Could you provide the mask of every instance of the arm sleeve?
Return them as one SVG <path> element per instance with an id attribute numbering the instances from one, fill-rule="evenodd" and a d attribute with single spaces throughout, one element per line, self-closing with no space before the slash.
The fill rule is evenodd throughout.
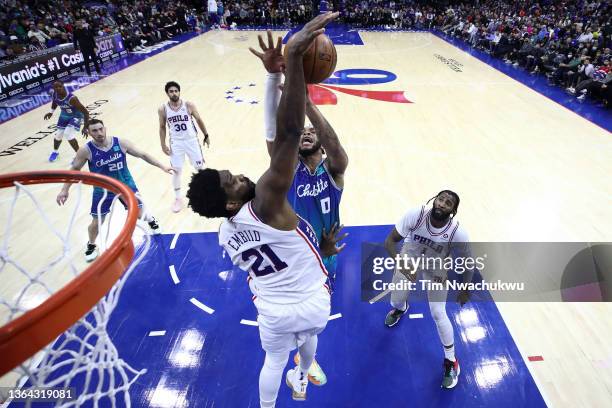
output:
<path id="1" fill-rule="evenodd" d="M 272 142 L 275 140 L 276 134 L 276 115 L 278 106 L 280 101 L 281 93 L 279 87 L 282 77 L 282 73 L 267 73 L 266 78 L 264 96 L 264 115 L 265 137 L 267 141 Z"/>

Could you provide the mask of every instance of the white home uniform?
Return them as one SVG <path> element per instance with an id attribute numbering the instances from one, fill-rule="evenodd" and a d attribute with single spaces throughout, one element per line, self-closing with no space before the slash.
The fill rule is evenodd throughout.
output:
<path id="1" fill-rule="evenodd" d="M 170 156 L 171 166 L 178 169 L 183 167 L 185 153 L 188 156 L 194 168 L 199 169 L 204 168 L 204 161 L 200 144 L 197 137 L 197 130 L 194 122 L 185 102 L 181 101 L 180 107 L 175 110 L 169 106 L 169 102 L 165 103 L 164 106 L 166 117 L 166 121 L 169 129 L 171 154 Z"/>
<path id="2" fill-rule="evenodd" d="M 469 257 L 470 253 L 467 233 L 454 218 L 450 218 L 446 225 L 441 228 L 436 228 L 431 225 L 430 219 L 432 208 L 423 206 L 409 210 L 397 223 L 395 227 L 398 232 L 404 239 L 401 254 L 414 258 L 421 258 L 423 262 L 417 273 L 421 272 L 423 279 L 440 282 L 446 281 L 446 270 L 438 268 L 444 263 L 444 259 L 450 256 L 457 257 Z M 391 298 L 393 307 L 403 310 L 408 299 L 409 290 L 393 290 Z M 441 291 L 428 291 L 429 302 L 442 302 L 446 301 L 447 290 Z M 406 278 L 400 273 L 395 273 L 394 282 L 398 282 Z M 441 259 L 437 263 L 435 259 Z"/>
<path id="3" fill-rule="evenodd" d="M 297 229 L 290 231 L 277 230 L 257 219 L 250 202 L 242 206 L 237 214 L 222 223 L 219 233 L 219 242 L 229 255 L 235 265 L 248 272 L 254 302 L 258 312 L 259 331 L 263 349 L 267 352 L 288 352 L 300 346 L 312 336 L 322 332 L 326 325 L 330 314 L 330 296 L 325 283 L 327 274 L 318 251 L 318 243 L 312 227 L 300 217 Z"/>

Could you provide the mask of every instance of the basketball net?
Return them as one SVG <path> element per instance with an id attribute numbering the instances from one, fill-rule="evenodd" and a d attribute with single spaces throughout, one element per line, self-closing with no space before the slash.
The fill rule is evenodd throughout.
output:
<path id="1" fill-rule="evenodd" d="M 74 240 L 75 234 L 82 233 L 90 220 L 87 205 L 82 205 L 82 182 L 72 186 L 71 193 L 72 208 L 67 225 L 61 226 L 56 217 L 51 217 L 46 210 L 61 211 L 63 220 L 68 218 L 69 206 L 60 207 L 54 202 L 55 210 L 45 201 L 43 206 L 36 195 L 41 186 L 37 185 L 26 186 L 15 181 L 12 200 L 7 199 L 9 210 L 0 240 L 0 281 L 21 282 L 13 292 L 0 291 L 0 328 L 39 305 L 80 274 L 84 267 L 84 249 L 83 240 Z M 39 352 L 2 377 L 0 383 L 3 387 L 45 387 L 62 388 L 77 387 L 72 400 L 55 400 L 57 407 L 75 407 L 89 401 L 95 406 L 131 406 L 129 387 L 147 370 L 135 370 L 121 358 L 107 330 L 110 317 L 117 304 L 124 284 L 150 248 L 150 235 L 139 220 L 136 227 L 145 234 L 133 262 L 105 296 L 87 313 L 71 327 Z M 32 259 L 16 259 L 13 255 L 14 249 L 11 245 L 11 234 L 16 231 L 14 223 L 21 222 L 19 211 L 24 199 L 33 204 L 37 214 L 28 213 L 28 219 L 36 215 L 51 233 L 47 240 L 56 239 L 62 249 L 41 267 L 30 267 L 25 264 Z M 110 227 L 114 218 L 121 217 L 122 204 L 117 205 L 119 195 L 115 195 L 105 221 L 101 223 L 101 205 L 109 192 L 104 189 L 104 195 L 98 206 L 98 245 L 101 256 L 116 237 Z M 46 189 L 58 194 L 60 184 L 52 184 Z M 32 239 L 40 239 L 41 231 L 32 231 Z M 57 279 L 64 279 L 58 284 Z"/>

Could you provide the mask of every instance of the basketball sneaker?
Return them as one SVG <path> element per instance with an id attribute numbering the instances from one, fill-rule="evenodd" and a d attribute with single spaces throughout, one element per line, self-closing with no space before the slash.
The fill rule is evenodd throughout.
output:
<path id="1" fill-rule="evenodd" d="M 286 377 L 286 383 L 292 390 L 292 396 L 293 400 L 298 401 L 306 401 L 306 390 L 308 383 L 307 376 L 302 376 L 299 366 L 288 371 Z"/>
<path id="2" fill-rule="evenodd" d="M 460 367 L 457 359 L 453 362 L 445 358 L 444 361 L 444 374 L 443 381 L 441 387 L 446 389 L 450 389 L 456 386 L 458 382 L 458 377 L 460 373 Z"/>
<path id="3" fill-rule="evenodd" d="M 95 244 L 87 243 L 87 248 L 85 252 L 85 259 L 87 262 L 91 262 L 95 260 L 97 257 L 99 252 L 97 247 Z"/>
<path id="4" fill-rule="evenodd" d="M 324 386 L 327 382 L 327 378 L 325 373 L 320 366 L 316 360 L 317 359 L 313 359 L 313 361 L 308 371 L 308 380 L 313 384 L 319 386 Z M 300 360 L 300 356 L 297 352 L 294 357 L 294 361 L 297 366 L 299 366 Z"/>
<path id="5" fill-rule="evenodd" d="M 388 327 L 392 327 L 396 325 L 404 314 L 407 312 L 408 308 L 407 307 L 406 310 L 402 310 L 394 308 L 386 315 L 385 320 L 385 325 Z"/>
<path id="6" fill-rule="evenodd" d="M 160 228 L 155 218 L 152 218 L 148 223 L 149 226 L 152 231 L 153 234 L 159 234 L 161 233 Z"/>
<path id="7" fill-rule="evenodd" d="M 59 152 L 55 151 L 53 151 L 50 155 L 48 159 L 49 162 L 53 162 L 56 161 L 59 155 Z"/>
<path id="8" fill-rule="evenodd" d="M 176 213 L 180 212 L 183 208 L 183 200 L 180 198 L 176 198 L 172 206 L 172 210 L 175 214 Z"/>

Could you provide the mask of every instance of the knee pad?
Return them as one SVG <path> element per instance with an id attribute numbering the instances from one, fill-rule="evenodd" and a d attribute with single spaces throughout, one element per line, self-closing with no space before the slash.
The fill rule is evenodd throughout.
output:
<path id="1" fill-rule="evenodd" d="M 64 138 L 69 141 L 75 139 L 77 132 L 78 134 L 78 129 L 72 128 L 74 127 L 68 126 L 70 127 L 66 127 L 63 133 Z"/>
<path id="2" fill-rule="evenodd" d="M 57 141 L 62 141 L 65 133 L 65 129 L 58 129 L 54 136 L 54 140 Z"/>

